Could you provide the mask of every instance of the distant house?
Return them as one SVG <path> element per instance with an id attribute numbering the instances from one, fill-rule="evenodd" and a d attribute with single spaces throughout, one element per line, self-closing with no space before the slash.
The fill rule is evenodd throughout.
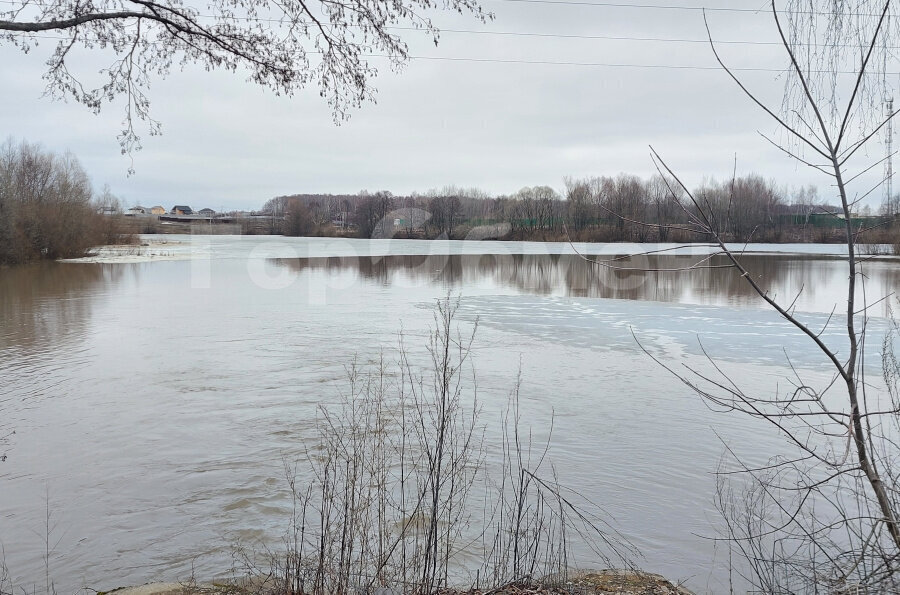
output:
<path id="1" fill-rule="evenodd" d="M 147 213 L 147 209 L 141 206 L 134 206 L 128 210 L 127 214 L 132 216 L 139 215 L 143 215 Z"/>
<path id="2" fill-rule="evenodd" d="M 155 206 L 150 209 L 150 213 L 154 215 L 164 215 L 166 214 L 166 210 L 164 207 L 160 206 Z"/>
<path id="3" fill-rule="evenodd" d="M 189 206 L 181 205 L 176 205 L 171 209 L 170 213 L 176 215 L 190 215 L 194 214 L 192 210 Z"/>
<path id="4" fill-rule="evenodd" d="M 216 215 L 215 211 L 209 208 L 204 208 L 199 211 L 199 214 L 208 217 L 212 217 Z"/>

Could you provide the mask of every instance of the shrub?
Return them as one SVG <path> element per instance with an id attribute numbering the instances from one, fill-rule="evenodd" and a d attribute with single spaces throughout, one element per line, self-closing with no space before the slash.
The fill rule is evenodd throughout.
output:
<path id="1" fill-rule="evenodd" d="M 99 215 L 92 202 L 93 193 L 88 176 L 76 158 L 70 153 L 59 155 L 42 150 L 38 145 L 8 141 L 0 149 L 0 264 L 16 264 L 44 258 L 51 259 L 83 256 L 89 248 L 114 240 L 118 242 L 125 239 L 118 227 L 118 219 Z"/>
<path id="2" fill-rule="evenodd" d="M 384 592 L 424 595 L 453 592 L 454 584 L 486 589 L 518 581 L 563 580 L 576 559 L 574 544 L 579 542 L 601 564 L 633 566 L 629 559 L 638 554 L 631 544 L 603 521 L 603 512 L 559 485 L 546 445 L 533 444 L 531 430 L 521 427 L 517 382 L 502 421 L 501 444 L 494 444 L 492 461 L 487 461 L 474 368 L 470 360 L 474 334 L 463 334 L 454 324 L 458 303 L 448 298 L 438 301 L 423 367 L 413 363 L 402 342 L 397 369 L 382 360 L 369 372 L 353 364 L 348 371 L 348 387 L 337 404 L 320 406 L 316 440 L 307 442 L 308 482 L 299 477 L 296 464 L 285 460 L 285 470 L 292 497 L 292 513 L 285 537 L 285 549 L 258 560 L 251 551 L 239 548 L 238 557 L 264 593 L 283 595 L 321 595 Z"/>

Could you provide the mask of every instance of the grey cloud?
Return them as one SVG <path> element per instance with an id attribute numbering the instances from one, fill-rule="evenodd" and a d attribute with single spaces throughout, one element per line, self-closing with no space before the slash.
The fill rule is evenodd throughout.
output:
<path id="1" fill-rule="evenodd" d="M 143 136 L 144 150 L 134 155 L 135 176 L 126 176 L 130 161 L 119 155 L 115 137 L 122 118 L 121 105 L 106 106 L 98 118 L 81 106 L 41 99 L 41 54 L 50 48 L 43 45 L 35 55 L 24 56 L 8 47 L 0 48 L 0 64 L 15 65 L 0 72 L 1 97 L 0 132 L 78 154 L 97 187 L 107 183 L 129 203 L 168 203 L 174 200 L 219 208 L 255 208 L 274 195 L 298 192 L 352 192 L 364 187 L 404 193 L 448 184 L 476 185 L 495 193 L 513 192 L 525 185 L 546 184 L 561 188 L 563 176 L 653 172 L 646 145 L 654 144 L 677 164 L 690 182 L 699 182 L 704 175 L 724 177 L 730 173 L 736 151 L 741 170 L 756 171 L 787 184 L 828 183 L 809 170 L 795 168 L 757 136 L 757 130 L 772 132 L 773 125 L 743 97 L 723 72 L 414 60 L 398 75 L 382 64 L 377 105 L 364 105 L 345 125 L 334 127 L 328 110 L 313 88 L 292 98 L 275 97 L 247 83 L 241 74 L 208 73 L 192 68 L 152 84 L 153 115 L 163 123 L 163 136 Z M 471 35 L 445 32 L 437 49 L 421 35 L 411 34 L 412 54 L 466 58 L 645 64 L 714 64 L 707 47 L 697 44 Z M 648 37 L 698 38 L 704 34 L 700 13 L 502 3 L 488 1 L 485 6 L 497 12 L 497 21 L 483 25 L 447 14 L 436 20 L 446 28 Z M 723 39 L 772 39 L 771 25 L 765 16 L 712 14 L 714 34 Z M 781 57 L 768 46 L 725 46 L 723 51 L 736 66 L 781 67 Z M 782 83 L 770 73 L 746 73 L 747 80 L 766 97 L 779 101 Z M 94 56 L 85 60 L 85 69 L 92 73 L 103 61 Z"/>

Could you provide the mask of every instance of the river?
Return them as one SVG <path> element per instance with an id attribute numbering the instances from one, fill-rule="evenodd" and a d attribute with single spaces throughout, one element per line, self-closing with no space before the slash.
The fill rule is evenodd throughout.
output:
<path id="1" fill-rule="evenodd" d="M 697 592 L 720 592 L 728 582 L 727 551 L 715 543 L 714 475 L 726 443 L 763 458 L 784 449 L 784 442 L 759 423 L 714 411 L 647 354 L 667 364 L 704 365 L 704 350 L 736 377 L 764 392 L 788 375 L 786 353 L 800 372 L 815 381 L 827 381 L 828 365 L 804 337 L 768 309 L 730 268 L 691 268 L 711 249 L 652 246 L 659 254 L 613 260 L 614 255 L 637 253 L 642 246 L 314 239 L 210 236 L 146 236 L 147 248 L 81 261 L 0 269 L 0 457 L 0 539 L 14 583 L 42 591 L 47 570 L 60 594 L 84 587 L 106 589 L 149 581 L 228 576 L 234 543 L 278 545 L 291 510 L 282 459 L 299 456 L 314 431 L 317 406 L 337 401 L 350 362 L 396 361 L 399 341 L 420 358 L 436 300 L 448 294 L 461 301 L 457 323 L 464 331 L 479 323 L 473 349 L 486 443 L 498 438 L 500 418 L 521 365 L 523 418 L 540 439 L 552 421 L 551 453 L 564 483 L 602 506 L 616 528 L 642 551 L 641 567 L 686 582 Z M 845 303 L 846 265 L 840 246 L 750 246 L 743 260 L 756 279 L 786 304 L 794 300 L 801 319 L 819 328 Z M 900 263 L 895 258 L 866 261 L 865 297 L 871 302 L 900 288 Z M 877 349 L 893 298 L 872 306 L 869 327 Z M 831 324 L 824 338 L 841 345 L 840 324 Z M 869 357 L 870 376 L 878 377 L 877 357 Z"/>

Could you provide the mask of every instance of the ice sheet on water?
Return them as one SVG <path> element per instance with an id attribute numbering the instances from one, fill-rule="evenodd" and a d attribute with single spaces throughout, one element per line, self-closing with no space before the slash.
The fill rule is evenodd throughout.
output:
<path id="1" fill-rule="evenodd" d="M 714 246 L 702 243 L 681 245 L 673 244 L 595 243 L 438 240 L 430 241 L 398 239 L 316 238 L 300 238 L 277 236 L 247 236 L 188 234 L 140 235 L 140 246 L 108 247 L 100 248 L 86 259 L 72 259 L 76 262 L 126 263 L 159 260 L 183 260 L 203 258 L 221 259 L 244 258 L 262 259 L 283 258 L 350 257 L 374 257 L 394 255 L 502 254 L 548 254 L 619 255 L 649 253 L 660 253 L 670 255 L 705 255 L 719 250 Z M 846 254 L 846 247 L 834 244 L 738 244 L 728 246 L 734 250 L 749 253 L 773 253 L 841 256 Z"/>
<path id="2" fill-rule="evenodd" d="M 478 317 L 480 323 L 506 331 L 527 335 L 541 341 L 554 342 L 598 350 L 641 352 L 642 347 L 655 357 L 703 356 L 703 351 L 720 360 L 779 365 L 787 365 L 786 354 L 795 367 L 827 369 L 830 364 L 809 337 L 772 310 L 611 299 L 592 299 L 520 295 L 499 297 L 489 296 L 466 298 L 461 301 L 461 313 L 468 318 Z M 825 329 L 821 338 L 842 357 L 847 353 L 848 339 L 840 318 L 816 313 L 799 313 L 800 320 L 816 332 Z M 875 318 L 868 321 L 867 361 L 869 374 L 880 374 L 880 352 L 883 338 L 888 329 L 888 320 Z"/>
<path id="3" fill-rule="evenodd" d="M 62 259 L 61 262 L 90 264 L 127 264 L 160 261 L 187 260 L 204 257 L 209 258 L 209 251 L 203 252 L 202 248 L 193 244 L 188 236 L 181 240 L 177 239 L 148 239 L 145 235 L 138 245 L 116 245 L 99 247 L 94 249 L 86 256 L 78 258 Z"/>

